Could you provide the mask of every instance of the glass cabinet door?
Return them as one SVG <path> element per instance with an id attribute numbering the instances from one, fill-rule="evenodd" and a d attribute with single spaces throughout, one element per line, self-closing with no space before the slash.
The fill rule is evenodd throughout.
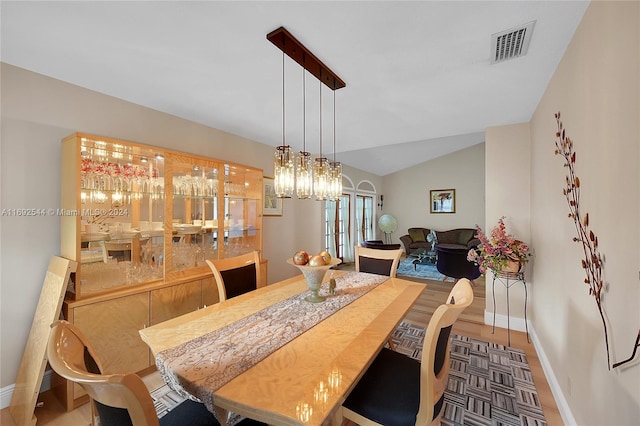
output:
<path id="1" fill-rule="evenodd" d="M 225 230 L 224 251 L 222 258 L 232 257 L 256 250 L 261 250 L 261 226 L 262 172 L 247 168 L 241 166 L 226 164 L 224 168 L 225 176 L 224 214 L 225 220 L 224 226 Z"/>
<path id="2" fill-rule="evenodd" d="M 218 258 L 218 194 L 220 185 L 218 167 L 212 163 L 188 161 L 183 163 L 179 160 L 173 163 L 172 184 L 173 199 L 171 219 L 172 235 L 171 249 L 173 260 L 172 265 L 172 271 L 179 271 L 205 265 L 204 259 Z"/>
<path id="3" fill-rule="evenodd" d="M 116 287 L 159 279 L 163 278 L 163 233 L 162 226 L 164 214 L 164 166 L 163 157 L 152 150 L 137 146 L 126 145 L 109 140 L 102 140 L 84 137 L 79 139 L 80 163 L 80 235 L 81 239 L 80 260 L 81 267 L 80 284 L 84 295 L 103 291 Z"/>

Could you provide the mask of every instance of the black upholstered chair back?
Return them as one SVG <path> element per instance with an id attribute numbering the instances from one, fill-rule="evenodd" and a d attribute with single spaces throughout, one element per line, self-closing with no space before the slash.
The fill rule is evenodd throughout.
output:
<path id="1" fill-rule="evenodd" d="M 260 260 L 258 251 L 254 251 L 235 257 L 212 260 L 205 260 L 212 271 L 218 290 L 220 303 L 225 300 L 254 290 L 258 287 L 260 278 Z"/>
<path id="2" fill-rule="evenodd" d="M 220 272 L 225 286 L 227 299 L 229 299 L 248 292 L 255 290 L 257 287 L 256 268 L 257 264 L 253 263 L 245 266 Z"/>
<path id="3" fill-rule="evenodd" d="M 435 359 L 433 371 L 436 376 L 437 376 L 441 373 L 444 366 L 445 361 L 447 358 L 447 353 L 450 349 L 449 340 L 451 332 L 452 326 L 449 326 L 441 329 L 438 338 L 436 346 Z"/>
<path id="4" fill-rule="evenodd" d="M 393 264 L 393 260 L 387 259 L 379 259 L 362 256 L 359 256 L 359 272 L 364 272 L 387 276 L 391 276 L 391 271 Z"/>
<path id="5" fill-rule="evenodd" d="M 402 249 L 390 250 L 367 248 L 359 246 L 355 246 L 356 266 L 356 271 L 371 273 L 393 277 L 395 277 L 400 257 L 402 253 Z"/>

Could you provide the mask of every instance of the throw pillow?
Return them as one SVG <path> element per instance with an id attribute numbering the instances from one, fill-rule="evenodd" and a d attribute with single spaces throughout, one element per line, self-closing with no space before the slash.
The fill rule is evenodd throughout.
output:
<path id="1" fill-rule="evenodd" d="M 410 238 L 411 236 L 412 242 L 426 242 L 425 236 L 423 231 L 421 230 L 423 229 L 411 229 L 410 228 L 409 233 Z"/>
<path id="2" fill-rule="evenodd" d="M 467 229 L 469 230 L 461 230 L 458 235 L 458 244 L 466 245 L 473 237 L 475 233 L 475 231 L 471 229 Z"/>

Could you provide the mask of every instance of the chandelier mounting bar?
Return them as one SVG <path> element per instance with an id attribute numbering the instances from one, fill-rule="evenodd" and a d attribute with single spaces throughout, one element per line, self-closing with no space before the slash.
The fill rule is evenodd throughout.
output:
<path id="1" fill-rule="evenodd" d="M 287 55 L 308 71 L 329 88 L 335 91 L 346 86 L 345 82 L 339 77 L 290 33 L 283 27 L 281 27 L 266 35 L 267 39 L 271 42 Z"/>

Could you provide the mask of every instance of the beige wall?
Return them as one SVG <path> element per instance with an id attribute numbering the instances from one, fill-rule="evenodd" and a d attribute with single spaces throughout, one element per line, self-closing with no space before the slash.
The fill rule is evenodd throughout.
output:
<path id="1" fill-rule="evenodd" d="M 0 155 L 0 208 L 56 208 L 60 206 L 61 139 L 75 131 L 111 137 L 188 152 L 262 168 L 267 176 L 273 175 L 273 147 L 123 101 L 2 63 L 0 70 L 2 96 L 1 103 L 2 121 Z M 1 216 L 0 221 L 0 331 L 2 338 L 1 350 L 0 389 L 13 383 L 28 334 L 50 256 L 58 254 L 60 245 L 59 217 L 24 218 Z M 269 281 L 274 282 L 298 274 L 298 270 L 284 261 L 300 248 L 314 251 L 322 249 L 322 203 L 312 200 L 285 200 L 283 217 L 264 217 L 264 257 L 269 260 Z M 369 179 L 379 183 L 379 178 L 362 171 L 346 168 L 347 172 L 359 179 Z"/>
<path id="2" fill-rule="evenodd" d="M 531 244 L 530 225 L 530 134 L 528 122 L 514 125 L 488 128 L 485 135 L 486 145 L 485 151 L 486 173 L 486 220 L 482 228 L 488 234 L 497 224 L 499 219 L 503 216 L 508 233 L 527 244 Z M 510 285 L 508 303 L 510 320 L 508 324 L 511 329 L 525 331 L 525 288 L 523 284 L 514 284 L 498 278 L 494 279 L 490 271 L 487 275 L 485 323 L 493 323 L 494 306 L 492 306 L 495 292 L 495 303 L 496 325 L 507 328 L 507 304 L 506 285 Z M 525 279 L 530 289 L 533 284 L 532 265 L 536 258 L 530 258 L 530 263 L 525 266 Z M 533 301 L 529 299 L 529 304 Z"/>
<path id="3" fill-rule="evenodd" d="M 473 146 L 383 177 L 384 208 L 379 214 L 389 213 L 398 220 L 398 231 L 392 235 L 393 242 L 400 242 L 400 236 L 405 235 L 409 227 L 424 227 L 442 230 L 465 227 L 472 228 L 476 225 L 483 226 L 485 219 L 485 173 L 484 154 L 485 144 L 481 143 Z M 432 214 L 429 207 L 430 189 L 456 189 L 456 214 Z"/>
<path id="4" fill-rule="evenodd" d="M 531 213 L 531 233 L 536 254 L 534 269 L 535 281 L 531 287 L 534 297 L 530 306 L 536 335 L 543 349 L 542 359 L 552 370 L 562 395 L 558 399 L 560 407 L 568 407 L 575 419 L 567 419 L 572 425 L 637 425 L 640 414 L 640 365 L 638 358 L 626 368 L 608 371 L 602 323 L 593 297 L 589 295 L 580 262 L 583 255 L 580 244 L 570 241 L 575 234 L 573 222 L 567 216 L 568 208 L 562 193 L 566 171 L 561 158 L 554 155 L 556 125 L 553 113 L 560 111 L 568 135 L 573 139 L 576 155 L 576 171 L 581 183 L 580 212 L 590 214 L 590 227 L 598 236 L 600 252 L 605 256 L 604 277 L 607 289 L 603 297 L 610 342 L 612 363 L 629 357 L 640 325 L 639 245 L 640 225 L 639 125 L 640 109 L 640 2 L 591 2 L 530 123 L 532 176 Z"/>

